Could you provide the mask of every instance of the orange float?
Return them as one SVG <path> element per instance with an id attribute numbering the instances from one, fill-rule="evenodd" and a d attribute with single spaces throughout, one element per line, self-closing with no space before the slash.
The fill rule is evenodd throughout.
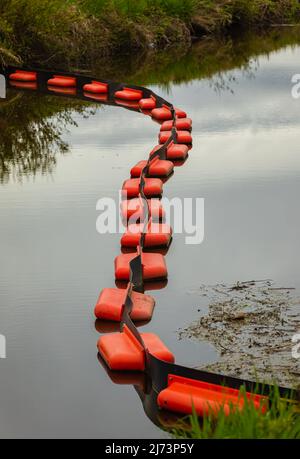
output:
<path id="1" fill-rule="evenodd" d="M 173 161 L 184 160 L 187 158 L 189 149 L 186 145 L 182 144 L 181 145 L 177 144 L 172 144 L 167 150 L 167 159 Z"/>
<path id="2" fill-rule="evenodd" d="M 156 106 L 156 99 L 152 96 L 149 98 L 141 99 L 139 102 L 139 106 L 141 110 L 153 110 Z"/>
<path id="3" fill-rule="evenodd" d="M 143 346 L 125 324 L 122 332 L 109 335 L 105 335 L 100 338 L 98 342 L 98 349 L 100 354 L 110 369 L 117 371 L 144 371 L 146 367 L 146 359 L 145 350 Z M 149 333 L 142 333 L 141 336 L 145 346 L 150 353 L 161 360 L 173 363 L 175 359 L 173 355 L 159 338 L 155 334 Z"/>
<path id="4" fill-rule="evenodd" d="M 148 226 L 145 236 L 144 248 L 169 246 L 172 238 L 172 230 L 170 226 L 166 224 L 158 223 L 154 223 L 151 221 Z M 121 239 L 121 243 L 122 247 L 130 247 L 135 248 L 139 245 L 140 241 L 144 228 L 144 223 L 138 224 L 130 224 Z"/>
<path id="5" fill-rule="evenodd" d="M 10 80 L 28 82 L 36 82 L 37 80 L 37 72 L 26 71 L 22 70 L 17 70 L 9 76 Z"/>
<path id="6" fill-rule="evenodd" d="M 129 101 L 139 101 L 141 100 L 143 96 L 143 92 L 140 90 L 138 90 L 130 88 L 124 88 L 123 90 L 115 92 L 115 98 L 117 99 L 121 99 Z"/>
<path id="7" fill-rule="evenodd" d="M 47 81 L 49 82 L 47 82 L 49 86 L 56 86 L 66 88 L 75 87 L 76 85 L 76 78 L 72 77 L 56 75 L 53 75 L 55 76 Z"/>
<path id="8" fill-rule="evenodd" d="M 167 159 L 167 160 L 174 161 L 181 161 L 186 159 L 188 155 L 189 148 L 187 145 L 183 144 L 176 144 L 172 143 L 167 149 L 166 155 Z M 150 155 L 151 155 L 159 149 L 161 148 L 161 145 L 157 145 L 151 152 Z"/>
<path id="9" fill-rule="evenodd" d="M 108 92 L 108 85 L 107 83 L 103 83 L 96 81 L 92 81 L 92 82 L 83 86 L 83 90 L 90 93 L 97 94 L 107 94 Z"/>
<path id="10" fill-rule="evenodd" d="M 179 131 L 178 129 L 177 134 L 177 142 L 180 144 L 191 144 L 192 142 L 192 137 L 190 132 L 188 131 Z M 160 144 L 163 144 L 168 141 L 172 134 L 172 132 L 170 131 L 161 131 L 159 135 L 159 140 Z"/>
<path id="11" fill-rule="evenodd" d="M 125 290 L 114 288 L 105 288 L 101 292 L 95 308 L 95 317 L 102 320 L 120 322 L 122 317 L 123 310 L 127 295 L 127 289 Z M 152 317 L 155 304 L 154 297 L 133 291 L 131 295 L 133 306 L 130 316 L 133 321 L 149 321 Z"/>
<path id="12" fill-rule="evenodd" d="M 121 206 L 121 215 L 124 220 L 128 220 L 133 217 L 136 222 L 143 217 L 143 207 L 140 198 L 132 198 L 134 199 L 126 200 L 122 201 Z M 159 199 L 153 198 L 147 200 L 149 208 L 150 213 L 150 217 L 154 220 L 159 220 L 165 218 L 165 213 L 162 205 Z"/>
<path id="13" fill-rule="evenodd" d="M 174 412 L 186 414 L 192 414 L 194 409 L 199 417 L 211 415 L 216 415 L 220 410 L 224 410 L 225 416 L 235 409 L 242 410 L 245 402 L 238 389 L 233 389 L 201 381 L 191 379 L 170 374 L 168 380 L 168 387 L 159 393 L 157 401 L 160 407 Z M 253 402 L 254 407 L 261 412 L 265 412 L 267 408 L 267 398 L 259 395 L 247 393 L 246 397 Z"/>
<path id="14" fill-rule="evenodd" d="M 151 197 L 160 196 L 163 192 L 163 183 L 160 179 L 156 178 L 146 178 L 145 181 L 144 193 L 146 197 Z M 124 197 L 131 198 L 138 197 L 140 192 L 140 178 L 134 178 L 125 181 L 122 188 L 122 193 Z"/>
<path id="15" fill-rule="evenodd" d="M 164 121 L 173 119 L 172 118 L 172 113 L 169 107 L 165 106 L 162 107 L 153 109 L 151 113 L 153 118 L 159 121 Z M 183 111 L 179 109 L 175 109 L 175 114 L 177 118 L 186 118 L 187 114 Z"/>
<path id="16" fill-rule="evenodd" d="M 155 158 L 151 163 L 149 167 L 148 177 L 166 177 L 172 174 L 174 169 L 174 166 L 172 162 L 167 160 L 160 160 L 159 158 Z M 141 174 L 143 170 L 146 166 L 148 161 L 144 160 L 146 161 L 139 161 L 131 170 L 131 177 L 134 178 L 140 177 Z"/>
<path id="17" fill-rule="evenodd" d="M 156 253 L 142 253 L 142 269 L 143 277 L 144 281 L 148 281 L 167 278 L 168 274 L 165 260 L 162 254 Z M 129 263 L 135 258 L 137 257 L 137 253 L 130 253 L 126 254 L 121 254 L 115 258 L 115 276 L 116 280 L 129 281 L 130 277 L 130 267 Z"/>
<path id="18" fill-rule="evenodd" d="M 189 118 L 180 118 L 175 121 L 175 125 L 176 129 L 180 130 L 184 130 L 191 131 L 192 129 L 192 120 Z M 172 120 L 168 121 L 165 121 L 161 126 L 160 130 L 163 131 L 171 131 L 174 126 L 174 124 Z"/>

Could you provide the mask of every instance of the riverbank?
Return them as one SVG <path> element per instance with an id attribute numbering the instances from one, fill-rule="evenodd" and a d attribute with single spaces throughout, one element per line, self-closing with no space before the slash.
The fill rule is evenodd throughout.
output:
<path id="1" fill-rule="evenodd" d="M 210 342 L 220 354 L 219 360 L 205 366 L 205 370 L 250 380 L 255 380 L 272 384 L 273 383 L 286 387 L 299 389 L 300 361 L 294 358 L 292 353 L 293 341 L 293 335 L 299 330 L 300 322 L 297 312 L 300 300 L 294 288 L 274 285 L 272 281 L 259 281 L 239 282 L 233 285 L 218 284 L 213 286 L 201 286 L 199 290 L 201 297 L 201 303 L 207 307 L 207 312 L 202 313 L 199 319 L 184 330 L 179 333 L 180 337 Z"/>
<path id="2" fill-rule="evenodd" d="M 47 66 L 55 66 L 62 69 L 75 68 L 89 68 L 99 59 L 117 54 L 128 55 L 149 50 L 159 50 L 175 46 L 187 49 L 195 39 L 204 37 L 223 36 L 236 27 L 251 28 L 264 28 L 274 25 L 300 23 L 300 3 L 296 0 L 255 0 L 251 2 L 244 0 L 186 0 L 184 3 L 178 0 L 143 0 L 134 3 L 123 0 L 69 0 L 65 2 L 58 0 L 2 0 L 0 7 L 0 62 L 5 63 L 15 62 Z"/>

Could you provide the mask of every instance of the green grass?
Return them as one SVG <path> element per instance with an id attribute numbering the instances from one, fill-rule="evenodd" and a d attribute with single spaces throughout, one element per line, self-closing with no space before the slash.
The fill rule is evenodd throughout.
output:
<path id="1" fill-rule="evenodd" d="M 171 431 L 172 436 L 181 439 L 300 439 L 300 414 L 299 403 L 295 402 L 289 402 L 280 398 L 278 390 L 276 388 L 270 396 L 270 407 L 267 412 L 263 414 L 255 408 L 252 402 L 245 397 L 245 391 L 242 390 L 240 396 L 244 398 L 244 407 L 243 411 L 232 410 L 227 417 L 222 409 L 216 417 L 210 415 L 201 420 L 194 414 L 185 420 L 179 422 Z"/>
<path id="2" fill-rule="evenodd" d="M 114 53 L 131 53 L 150 48 L 160 49 L 179 44 L 189 47 L 192 35 L 218 34 L 235 24 L 254 27 L 285 22 L 298 22 L 300 18 L 300 5 L 298 0 L 176 0 L 0 0 L 0 56 L 4 62 L 19 58 L 22 62 L 53 66 L 60 66 L 65 68 L 89 66 L 98 59 Z"/>

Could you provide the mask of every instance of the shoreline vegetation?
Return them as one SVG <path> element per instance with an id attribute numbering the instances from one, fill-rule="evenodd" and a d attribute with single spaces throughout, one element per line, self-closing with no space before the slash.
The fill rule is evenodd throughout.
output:
<path id="1" fill-rule="evenodd" d="M 264 30 L 275 25 L 291 25 L 300 23 L 300 3 L 296 0 L 206 0 L 131 0 L 2 0 L 0 6 L 0 64 L 28 64 L 46 67 L 55 66 L 62 69 L 82 69 L 92 67 L 96 61 L 117 55 L 130 56 L 147 52 L 163 50 L 172 47 L 188 49 L 194 41 L 202 38 L 209 39 L 213 37 L 222 38 L 234 30 Z"/>

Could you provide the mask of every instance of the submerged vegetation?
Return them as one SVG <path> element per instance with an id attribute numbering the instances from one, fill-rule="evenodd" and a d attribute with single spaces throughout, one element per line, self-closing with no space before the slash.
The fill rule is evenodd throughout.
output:
<path id="1" fill-rule="evenodd" d="M 298 23 L 300 18 L 300 3 L 296 0 L 210 0 L 137 0 L 0 0 L 0 57 L 2 62 L 21 62 L 44 65 L 56 65 L 62 68 L 89 66 L 100 58 L 119 52 L 129 53 L 135 50 L 162 49 L 168 46 L 177 45 L 189 46 L 193 38 L 211 35 L 217 35 L 235 26 L 252 27 L 265 26 L 281 23 Z"/>
<path id="2" fill-rule="evenodd" d="M 179 422 L 172 428 L 171 433 L 174 437 L 182 439 L 300 439 L 300 411 L 298 402 L 289 402 L 280 398 L 279 392 L 277 388 L 270 396 L 270 407 L 264 415 L 260 410 L 255 409 L 254 404 L 246 398 L 244 391 L 241 391 L 241 395 L 244 399 L 244 407 L 242 411 L 236 410 L 232 410 L 228 416 L 224 415 L 224 410 L 220 410 L 217 416 L 210 415 L 201 420 L 195 415 L 191 416 L 185 420 Z"/>

